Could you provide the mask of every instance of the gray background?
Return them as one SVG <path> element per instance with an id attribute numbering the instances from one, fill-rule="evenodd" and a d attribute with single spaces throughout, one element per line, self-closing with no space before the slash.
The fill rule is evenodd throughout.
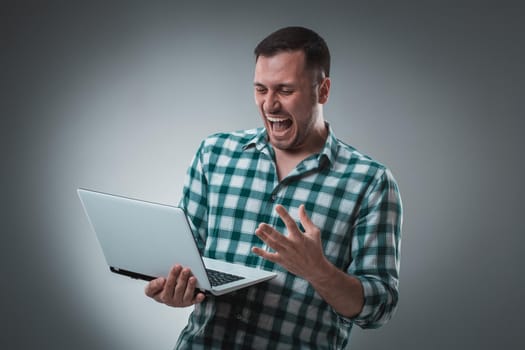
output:
<path id="1" fill-rule="evenodd" d="M 0 9 L 0 76 L 2 175 L 1 208 L 1 349 L 171 349 L 190 310 L 174 310 L 155 303 L 143 296 L 144 283 L 110 274 L 74 191 L 81 186 L 172 204 L 178 202 L 186 168 L 200 140 L 209 133 L 261 126 L 252 96 L 253 46 L 268 33 L 284 25 L 307 25 L 325 36 L 333 57 L 332 92 L 324 112 L 339 137 L 389 166 L 400 184 L 405 208 L 401 272 L 401 298 L 398 312 L 389 324 L 378 330 L 353 330 L 351 344 L 353 349 L 522 349 L 525 281 L 521 256 L 525 230 L 523 219 L 523 96 L 525 91 L 524 10 L 518 2 L 364 2 L 312 2 L 267 1 L 230 3 L 193 1 L 186 6 L 173 2 L 108 2 L 103 4 L 35 1 L 2 1 Z"/>

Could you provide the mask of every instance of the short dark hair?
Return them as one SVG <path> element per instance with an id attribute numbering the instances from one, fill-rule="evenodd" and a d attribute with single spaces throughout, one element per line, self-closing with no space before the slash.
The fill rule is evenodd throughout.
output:
<path id="1" fill-rule="evenodd" d="M 254 51 L 256 61 L 261 56 L 270 57 L 284 51 L 291 51 L 302 50 L 305 54 L 306 65 L 307 69 L 319 69 L 327 78 L 330 74 L 330 55 L 328 47 L 325 41 L 322 37 L 312 30 L 307 28 L 294 26 L 279 29 L 272 33 L 262 40 L 256 47 Z"/>

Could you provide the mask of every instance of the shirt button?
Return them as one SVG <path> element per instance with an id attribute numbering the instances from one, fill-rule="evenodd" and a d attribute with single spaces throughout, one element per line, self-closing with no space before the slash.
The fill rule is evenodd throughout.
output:
<path id="1" fill-rule="evenodd" d="M 247 310 L 243 310 L 243 311 L 236 313 L 235 316 L 236 319 L 243 322 L 248 322 L 249 320 L 249 311 Z"/>

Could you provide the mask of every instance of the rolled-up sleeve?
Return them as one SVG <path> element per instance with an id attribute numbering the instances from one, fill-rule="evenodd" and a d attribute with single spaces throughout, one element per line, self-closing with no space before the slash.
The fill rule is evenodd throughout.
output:
<path id="1" fill-rule="evenodd" d="M 397 307 L 399 296 L 399 277 L 402 212 L 402 205 L 398 187 L 392 175 L 387 168 L 377 173 L 365 194 L 353 230 L 351 255 L 352 253 L 352 261 L 347 272 L 360 280 L 362 284 L 364 293 L 364 302 L 362 310 L 355 318 L 346 320 L 364 328 L 377 328 L 386 323 L 393 315 Z"/>

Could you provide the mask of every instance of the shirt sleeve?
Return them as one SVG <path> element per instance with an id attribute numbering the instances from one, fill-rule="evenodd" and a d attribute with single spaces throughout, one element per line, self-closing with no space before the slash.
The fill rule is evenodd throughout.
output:
<path id="1" fill-rule="evenodd" d="M 183 189 L 183 195 L 179 204 L 185 211 L 187 215 L 195 237 L 199 250 L 203 253 L 207 236 L 207 222 L 208 212 L 207 189 L 208 184 L 203 164 L 204 154 L 204 140 L 193 158 L 190 166 L 187 170 Z"/>
<path id="2" fill-rule="evenodd" d="M 377 328 L 386 323 L 392 316 L 397 308 L 398 298 L 399 266 L 402 218 L 402 205 L 397 184 L 389 170 L 383 168 L 375 177 L 364 197 L 354 229 L 352 241 L 352 261 L 347 272 L 360 280 L 364 291 L 364 304 L 361 313 L 352 319 L 345 320 L 356 324 L 362 328 Z"/>

